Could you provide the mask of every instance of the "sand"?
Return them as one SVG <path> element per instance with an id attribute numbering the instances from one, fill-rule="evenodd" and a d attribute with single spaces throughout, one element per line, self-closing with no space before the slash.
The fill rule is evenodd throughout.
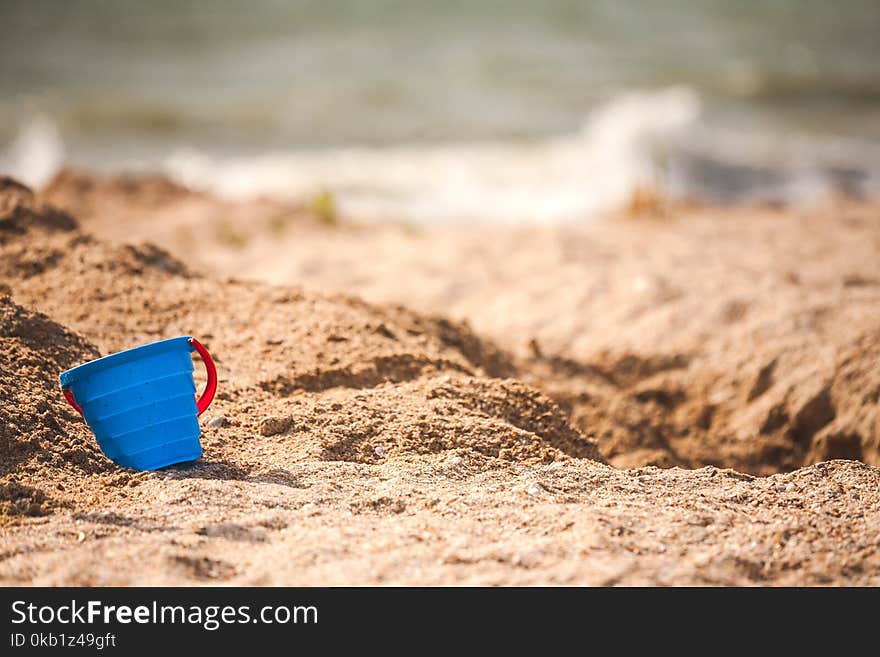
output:
<path id="1" fill-rule="evenodd" d="M 877 412 L 880 367 L 880 207 L 843 200 L 810 208 L 663 206 L 646 197 L 633 213 L 577 225 L 511 228 L 328 225 L 327 214 L 274 202 L 230 203 L 188 191 L 160 179 L 100 178 L 66 171 L 47 188 L 47 197 L 75 213 L 84 226 L 120 245 L 134 238 L 156 242 L 205 272 L 357 295 L 371 302 L 401 304 L 418 311 L 464 322 L 512 356 L 521 379 L 546 392 L 569 412 L 573 423 L 585 435 L 597 440 L 604 458 L 619 468 L 646 465 L 694 467 L 709 464 L 756 474 L 771 474 L 834 458 L 857 459 L 880 467 L 880 416 Z"/>
<path id="2" fill-rule="evenodd" d="M 102 178 L 67 172 L 39 195 L 7 179 L 0 183 L 0 492 L 0 582 L 20 584 L 880 584 L 880 442 L 879 413 L 880 211 L 850 201 L 813 209 L 657 207 L 651 217 L 622 216 L 564 228 L 428 228 L 341 225 L 322 208 L 296 208 L 271 201 L 228 203 L 157 179 Z M 136 344 L 193 333 L 214 353 L 221 376 L 220 393 L 202 420 L 204 457 L 198 462 L 147 474 L 128 471 L 103 459 L 86 427 L 57 391 L 57 374 L 73 364 Z"/>

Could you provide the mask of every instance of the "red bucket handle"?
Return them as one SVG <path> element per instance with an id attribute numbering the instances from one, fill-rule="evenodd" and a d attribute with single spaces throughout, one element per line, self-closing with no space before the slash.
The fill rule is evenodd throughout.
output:
<path id="1" fill-rule="evenodd" d="M 62 389 L 63 394 L 68 403 L 82 416 L 83 412 L 81 406 L 76 402 L 74 397 L 72 391 L 68 389 Z"/>
<path id="2" fill-rule="evenodd" d="M 206 348 L 196 338 L 190 338 L 189 343 L 200 356 L 205 364 L 207 375 L 207 383 L 204 391 L 197 401 L 198 416 L 200 416 L 209 406 L 213 400 L 217 387 L 217 374 L 215 365 L 212 358 Z M 67 389 L 63 389 L 62 391 L 65 398 L 72 407 L 81 415 L 83 414 L 81 406 L 77 403 L 71 390 Z"/>
<path id="3" fill-rule="evenodd" d="M 205 365 L 207 374 L 207 381 L 205 389 L 200 397 L 197 401 L 198 417 L 204 412 L 212 402 L 216 392 L 217 386 L 217 371 L 213 360 L 206 348 L 195 338 L 190 338 L 189 342 L 194 348 L 202 359 Z"/>

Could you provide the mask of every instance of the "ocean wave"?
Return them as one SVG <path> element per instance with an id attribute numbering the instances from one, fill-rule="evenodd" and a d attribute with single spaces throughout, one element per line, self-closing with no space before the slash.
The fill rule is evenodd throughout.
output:
<path id="1" fill-rule="evenodd" d="M 784 134 L 768 135 L 712 130 L 699 126 L 688 134 L 688 138 L 675 144 L 669 159 L 666 192 L 672 196 L 685 196 L 718 203 L 745 202 L 766 202 L 805 205 L 836 195 L 865 199 L 880 199 L 880 144 L 840 137 L 822 137 Z"/>
<path id="2" fill-rule="evenodd" d="M 64 144 L 58 127 L 47 115 L 36 115 L 23 124 L 5 153 L 0 153 L 0 172 L 4 172 L 34 187 L 41 187 L 58 171 L 64 160 Z"/>
<path id="3" fill-rule="evenodd" d="M 590 113 L 577 133 L 542 139 L 414 146 L 335 148 L 268 153 L 251 156 L 220 155 L 185 147 L 138 165 L 140 169 L 160 170 L 177 182 L 230 199 L 271 197 L 307 203 L 321 193 L 330 192 L 341 215 L 355 221 L 395 220 L 418 223 L 547 223 L 579 220 L 626 204 L 637 189 L 651 188 L 668 197 L 688 197 L 723 203 L 750 201 L 806 204 L 837 193 L 880 199 L 880 145 L 844 138 L 750 132 L 711 124 L 704 115 L 700 98 L 690 87 L 680 86 L 653 91 L 633 91 L 620 95 Z M 0 161 L 0 170 L 39 188 L 64 162 L 64 145 L 58 128 L 47 115 L 29 119 Z"/>
<path id="4" fill-rule="evenodd" d="M 417 147 L 349 148 L 302 152 L 271 153 L 252 157 L 215 157 L 187 148 L 174 153 L 162 164 L 165 172 L 184 184 L 235 199 L 270 196 L 302 201 L 321 191 L 331 191 L 343 215 L 356 220 L 394 219 L 429 222 L 548 222 L 578 219 L 624 202 L 637 185 L 658 184 L 667 146 L 700 117 L 700 100 L 694 91 L 682 86 L 651 92 L 630 92 L 591 112 L 578 134 L 516 143 L 482 143 Z"/>
<path id="5" fill-rule="evenodd" d="M 748 131 L 709 125 L 704 119 L 698 95 L 689 87 L 673 87 L 657 91 L 625 93 L 593 111 L 576 134 L 526 142 L 331 150 L 268 154 L 252 157 L 217 158 L 192 150 L 177 151 L 164 162 L 164 171 L 182 183 L 230 198 L 269 196 L 303 201 L 322 191 L 332 192 L 344 216 L 357 220 L 394 219 L 421 222 L 558 222 L 582 219 L 625 204 L 637 189 L 651 188 L 666 196 L 694 198 L 722 203 L 743 202 L 812 203 L 837 193 L 866 198 L 880 198 L 880 145 L 850 139 Z"/>

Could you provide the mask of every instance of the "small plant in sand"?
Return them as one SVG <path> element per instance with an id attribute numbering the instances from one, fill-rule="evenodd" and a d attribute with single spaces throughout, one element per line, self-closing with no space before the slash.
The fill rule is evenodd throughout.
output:
<path id="1" fill-rule="evenodd" d="M 320 222 L 328 226 L 334 226 L 338 225 L 339 221 L 335 198 L 330 190 L 322 190 L 313 197 L 309 206 L 311 211 Z"/>
<path id="2" fill-rule="evenodd" d="M 269 230 L 273 235 L 278 236 L 282 235 L 287 232 L 288 229 L 293 218 L 291 214 L 281 213 L 271 217 L 267 222 L 267 226 Z"/>
<path id="3" fill-rule="evenodd" d="M 636 218 L 650 218 L 659 219 L 666 218 L 670 211 L 670 199 L 667 192 L 670 178 L 670 160 L 668 150 L 663 144 L 656 144 L 651 153 L 650 172 L 635 183 L 632 188 L 628 199 L 623 209 L 626 216 Z"/>
<path id="4" fill-rule="evenodd" d="M 424 231 L 423 226 L 410 222 L 404 222 L 401 226 L 402 233 L 409 237 L 415 237 L 421 235 Z"/>
<path id="5" fill-rule="evenodd" d="M 655 185 L 639 183 L 635 185 L 631 192 L 628 200 L 625 206 L 625 212 L 628 217 L 647 217 L 662 218 L 667 214 L 668 202 L 666 198 Z"/>
<path id="6" fill-rule="evenodd" d="M 249 236 L 244 232 L 235 228 L 229 221 L 224 219 L 218 222 L 215 226 L 214 231 L 217 241 L 224 245 L 237 249 L 241 249 L 245 247 L 249 241 Z"/>

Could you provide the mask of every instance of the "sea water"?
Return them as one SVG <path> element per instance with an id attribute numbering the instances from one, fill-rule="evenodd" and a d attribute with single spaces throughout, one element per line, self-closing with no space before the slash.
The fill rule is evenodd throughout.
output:
<path id="1" fill-rule="evenodd" d="M 39 186 L 65 163 L 108 170 L 159 170 L 184 183 L 236 198 L 270 195 L 302 201 L 325 190 L 331 192 L 343 214 L 355 218 L 398 218 L 410 221 L 573 221 L 625 202 L 636 186 L 654 186 L 669 194 L 721 201 L 754 200 L 806 202 L 834 193 L 880 197 L 880 5 L 874 0 L 850 0 L 840 3 L 799 0 L 613 2 L 596 0 L 346 1 L 307 2 L 200 0 L 134 3 L 91 0 L 0 2 L 0 170 Z"/>

